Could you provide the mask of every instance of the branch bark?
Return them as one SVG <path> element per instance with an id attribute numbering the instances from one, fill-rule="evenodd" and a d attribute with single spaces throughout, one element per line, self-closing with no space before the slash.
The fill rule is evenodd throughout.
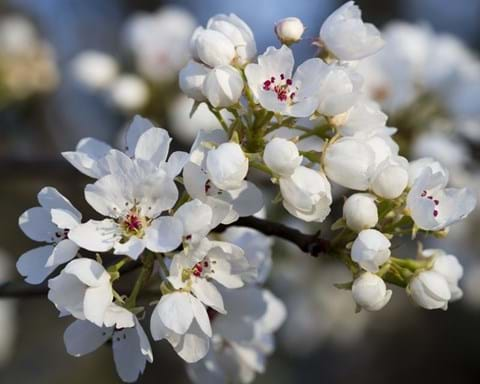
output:
<path id="1" fill-rule="evenodd" d="M 319 233 L 313 234 L 305 234 L 298 230 L 275 222 L 254 217 L 244 217 L 233 223 L 228 225 L 221 225 L 214 230 L 220 233 L 226 230 L 228 227 L 235 226 L 251 228 L 257 230 L 267 236 L 274 236 L 288 241 L 296 245 L 303 251 L 315 257 L 323 253 L 327 253 L 330 245 L 329 241 L 319 237 Z M 46 296 L 48 292 L 48 288 L 46 284 L 36 286 L 32 286 L 22 282 L 8 282 L 0 285 L 0 298 L 33 298 Z M 128 264 L 122 269 L 122 273 L 128 273 L 138 268 L 142 264 L 138 262 L 133 262 Z"/>

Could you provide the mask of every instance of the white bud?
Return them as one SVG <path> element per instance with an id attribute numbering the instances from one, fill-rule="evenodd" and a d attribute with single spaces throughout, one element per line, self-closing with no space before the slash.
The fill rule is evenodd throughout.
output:
<path id="1" fill-rule="evenodd" d="M 289 177 L 302 162 L 302 156 L 300 156 L 297 146 L 291 141 L 281 138 L 273 138 L 265 147 L 263 158 L 265 163 L 274 173 L 279 175 L 282 177 Z"/>
<path id="2" fill-rule="evenodd" d="M 203 65 L 194 61 L 190 61 L 179 73 L 179 86 L 182 92 L 188 96 L 198 101 L 205 101 L 206 99 L 203 93 L 203 85 L 207 76 L 210 71 L 210 69 Z"/>
<path id="3" fill-rule="evenodd" d="M 206 78 L 203 87 L 203 93 L 214 107 L 227 107 L 238 102 L 242 93 L 244 85 L 243 80 L 238 70 L 229 65 L 223 65 L 217 67 L 210 71 L 210 72 Z"/>
<path id="4" fill-rule="evenodd" d="M 368 311 L 377 311 L 383 308 L 390 300 L 392 295 L 392 291 L 387 289 L 384 280 L 376 275 L 368 272 L 364 272 L 353 282 L 352 289 L 352 295 L 355 302 L 361 307 Z"/>
<path id="5" fill-rule="evenodd" d="M 192 37 L 192 51 L 194 58 L 197 58 L 207 65 L 213 68 L 220 65 L 227 65 L 232 63 L 236 55 L 235 45 L 222 33 L 214 30 L 204 29 L 200 26 L 194 33 Z"/>
<path id="6" fill-rule="evenodd" d="M 374 227 L 378 221 L 378 211 L 375 202 L 375 196 L 365 193 L 357 193 L 350 196 L 345 202 L 343 208 L 343 217 L 345 218 L 347 226 L 354 231 L 357 232 Z"/>
<path id="7" fill-rule="evenodd" d="M 394 199 L 400 196 L 407 186 L 409 177 L 408 174 L 408 161 L 402 157 L 390 157 L 381 163 L 377 168 L 373 176 L 372 175 L 371 188 L 375 194 L 386 199 Z"/>
<path id="8" fill-rule="evenodd" d="M 463 276 L 463 268 L 456 257 L 453 255 L 447 255 L 442 251 L 438 251 L 433 264 L 432 270 L 438 273 L 444 277 L 448 284 L 451 294 L 451 301 L 458 300 L 463 296 L 463 292 L 458 285 L 459 281 Z M 425 250 L 425 252 L 429 250 Z"/>
<path id="9" fill-rule="evenodd" d="M 248 172 L 248 160 L 245 155 L 239 144 L 230 142 L 222 144 L 215 149 L 208 152 L 206 163 L 208 174 L 211 181 L 219 188 L 225 190 L 232 190 L 240 188 L 243 180 L 246 176 Z"/>
<path id="10" fill-rule="evenodd" d="M 411 279 L 407 288 L 407 291 L 416 304 L 427 309 L 437 309 L 441 308 L 447 310 L 448 302 L 451 298 L 451 294 L 446 279 L 440 274 L 434 271 L 428 270 L 430 271 L 422 271 Z"/>
<path id="11" fill-rule="evenodd" d="M 323 165 L 326 173 L 329 178 L 338 184 L 351 189 L 358 190 L 367 190 L 369 186 L 369 180 L 371 175 L 374 158 L 374 154 L 370 147 L 363 141 L 352 137 L 345 137 L 328 146 L 326 151 Z"/>
<path id="12" fill-rule="evenodd" d="M 351 256 L 352 260 L 358 263 L 365 270 L 373 273 L 378 272 L 380 266 L 384 264 L 390 258 L 390 248 L 391 244 L 384 234 L 374 229 L 368 229 L 360 232 L 353 243 L 351 251 Z"/>
<path id="13" fill-rule="evenodd" d="M 109 90 L 110 97 L 113 104 L 122 110 L 127 112 L 138 111 L 147 104 L 150 95 L 148 87 L 143 79 L 135 75 L 122 75 L 114 81 Z"/>
<path id="14" fill-rule="evenodd" d="M 361 10 L 355 5 L 353 1 L 349 1 L 339 8 L 326 19 L 321 28 L 320 33 L 320 39 L 329 51 L 337 58 L 341 60 L 357 60 L 371 55 L 375 53 L 383 47 L 384 42 L 379 32 L 375 26 L 369 23 L 364 23 L 361 18 Z"/>
<path id="15" fill-rule="evenodd" d="M 279 40 L 286 45 L 290 45 L 299 41 L 300 41 L 305 30 L 305 28 L 301 20 L 295 17 L 289 17 L 283 19 L 279 21 L 275 24 L 275 32 Z"/>
<path id="16" fill-rule="evenodd" d="M 330 207 L 332 200 L 330 184 L 324 174 L 309 168 L 302 166 L 298 166 L 290 177 L 286 178 L 279 178 L 280 189 L 283 199 L 283 206 L 289 213 L 296 217 L 308 222 L 316 221 L 321 222 L 327 217 L 330 212 Z"/>

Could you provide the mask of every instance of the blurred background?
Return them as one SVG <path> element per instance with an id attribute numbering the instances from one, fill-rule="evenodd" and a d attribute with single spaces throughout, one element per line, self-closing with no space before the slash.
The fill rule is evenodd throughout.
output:
<path id="1" fill-rule="evenodd" d="M 83 200 L 83 187 L 88 181 L 61 158 L 60 152 L 74 149 L 81 137 L 92 136 L 115 145 L 132 116 L 138 112 L 169 130 L 178 148 L 188 149 L 197 130 L 217 128 L 215 121 L 201 107 L 191 121 L 188 116 L 193 102 L 179 95 L 175 76 L 188 59 L 188 39 L 196 25 L 204 25 L 213 14 L 234 12 L 248 23 L 255 34 L 259 54 L 268 46 L 277 44 L 273 30 L 274 21 L 287 16 L 298 16 L 308 28 L 303 41 L 294 48 L 298 61 L 316 54 L 312 44 L 324 19 L 344 1 L 326 0 L 192 0 L 176 1 L 142 0 L 2 0 L 0 8 L 0 282 L 21 280 L 15 270 L 15 260 L 33 245 L 17 228 L 18 215 L 36 204 L 36 193 L 46 184 L 60 189 L 87 217 L 91 212 Z M 457 227 L 438 246 L 460 257 L 465 268 L 463 301 L 453 304 L 447 312 L 422 310 L 410 305 L 403 290 L 395 290 L 391 303 L 381 313 L 356 313 L 349 292 L 337 290 L 332 284 L 349 280 L 343 267 L 311 258 L 284 244 L 274 244 L 275 266 L 268 285 L 288 306 L 288 320 L 277 336 L 277 350 L 268 363 L 266 373 L 257 377 L 255 383 L 452 383 L 478 383 L 480 375 L 480 254 L 479 210 Z M 436 156 L 449 167 L 453 183 L 480 190 L 480 63 L 477 56 L 480 48 L 480 0 L 359 0 L 364 18 L 384 31 L 387 46 L 384 53 L 369 59 L 358 68 L 365 77 L 366 91 L 376 98 L 390 116 L 389 124 L 400 129 L 396 137 L 405 156 Z M 0 301 L 0 383 L 39 384 L 118 383 L 109 347 L 78 360 L 65 353 L 62 336 L 69 320 L 59 319 L 56 310 L 45 297 Z M 182 362 L 165 343 L 155 343 L 155 364 L 149 365 L 139 383 L 188 383 Z M 416 247 L 400 249 L 406 255 Z M 274 217 L 279 205 L 269 208 Z M 435 248 L 435 240 L 427 244 Z"/>

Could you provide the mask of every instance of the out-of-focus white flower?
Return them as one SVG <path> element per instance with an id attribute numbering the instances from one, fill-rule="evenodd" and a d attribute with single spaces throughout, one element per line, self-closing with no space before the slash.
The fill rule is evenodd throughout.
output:
<path id="1" fill-rule="evenodd" d="M 120 76 L 112 82 L 108 90 L 109 96 L 112 103 L 117 107 L 126 112 L 131 113 L 139 110 L 145 106 L 149 100 L 150 94 L 148 87 L 142 78 L 132 74 Z"/>
<path id="2" fill-rule="evenodd" d="M 9 15 L 7 16 L 3 16 L 0 20 L 0 52 L 5 55 L 21 55 L 29 51 L 34 50 L 38 40 L 37 32 L 32 22 L 25 18 L 18 15 Z"/>
<path id="3" fill-rule="evenodd" d="M 434 231 L 443 229 L 448 226 L 467 217 L 475 207 L 476 203 L 476 198 L 474 193 L 467 189 L 446 188 L 448 181 L 448 174 L 444 171 L 433 172 L 431 167 L 427 166 L 415 180 L 411 189 L 407 197 L 407 207 L 416 225 L 421 229 Z"/>
<path id="4" fill-rule="evenodd" d="M 301 163 L 303 158 L 299 153 L 297 146 L 291 141 L 281 138 L 276 137 L 267 143 L 264 150 L 263 159 L 266 165 L 276 174 L 282 177 L 289 177 Z"/>
<path id="5" fill-rule="evenodd" d="M 119 329 L 105 326 L 101 327 L 85 320 L 77 320 L 68 326 L 64 334 L 64 342 L 68 353 L 73 356 L 80 357 L 95 351 L 110 339 L 112 340 L 113 357 L 118 374 L 123 381 L 129 383 L 135 382 L 145 369 L 146 361 L 153 363 L 153 353 L 146 334 L 136 317 L 134 317 L 134 324 Z"/>
<path id="6" fill-rule="evenodd" d="M 365 193 L 355 193 L 346 200 L 343 206 L 343 217 L 345 218 L 347 226 L 351 229 L 357 232 L 374 227 L 378 221 L 378 210 L 375 201 L 375 196 Z"/>
<path id="7" fill-rule="evenodd" d="M 204 83 L 207 76 L 210 71 L 211 70 L 201 63 L 199 63 L 192 60 L 179 72 L 179 86 L 182 92 L 188 96 L 198 101 L 205 101 L 206 97 L 203 92 Z"/>
<path id="8" fill-rule="evenodd" d="M 395 157 L 390 157 L 383 161 L 375 170 L 371 179 L 371 188 L 375 194 L 386 199 L 394 199 L 400 196 L 407 186 L 409 177 L 408 172 L 408 161 L 402 157 L 397 156 Z"/>
<path id="9" fill-rule="evenodd" d="M 306 117 L 311 115 L 318 105 L 318 92 L 322 71 L 327 66 L 319 59 L 310 59 L 300 65 L 293 76 L 294 58 L 291 49 L 284 45 L 279 49 L 272 47 L 267 48 L 266 52 L 258 57 L 258 64 L 248 64 L 245 70 L 248 85 L 256 99 L 267 110 L 295 117 Z"/>
<path id="10" fill-rule="evenodd" d="M 356 190 L 367 190 L 369 186 L 369 182 L 373 169 L 375 155 L 371 148 L 362 139 L 351 137 L 343 137 L 327 147 L 324 159 L 324 169 L 327 177 L 342 186 Z"/>
<path id="11" fill-rule="evenodd" d="M 207 171 L 210 179 L 218 188 L 226 190 L 239 189 L 248 172 L 248 160 L 239 144 L 228 142 L 229 143 L 224 143 L 208 152 L 206 161 Z"/>
<path id="12" fill-rule="evenodd" d="M 415 303 L 426 309 L 442 309 L 446 310 L 451 297 L 451 293 L 446 279 L 440 274 L 434 271 L 428 270 L 421 272 L 412 278 L 407 288 L 407 291 Z"/>
<path id="13" fill-rule="evenodd" d="M 207 75 L 203 84 L 203 93 L 207 99 L 214 107 L 220 108 L 228 107 L 238 102 L 242 93 L 244 87 L 244 83 L 241 75 L 239 71 L 230 65 L 222 65 L 214 68 Z"/>
<path id="14" fill-rule="evenodd" d="M 156 82 L 172 81 L 180 69 L 185 65 L 189 58 L 189 44 L 190 38 L 197 24 L 192 15 L 182 8 L 171 6 L 159 8 L 155 13 L 136 13 L 127 21 L 124 34 L 127 46 L 133 53 L 136 66 L 141 74 L 150 80 Z"/>
<path id="15" fill-rule="evenodd" d="M 360 232 L 354 241 L 352 246 L 351 253 L 352 260 L 359 264 L 365 270 L 373 273 L 378 272 L 380 266 L 384 264 L 390 258 L 390 248 L 391 244 L 384 234 L 374 229 L 367 229 Z"/>
<path id="16" fill-rule="evenodd" d="M 68 313 L 80 320 L 87 320 L 100 327 L 103 326 L 105 315 L 113 299 L 113 293 L 109 275 L 102 265 L 91 259 L 82 258 L 70 262 L 57 277 L 49 280 L 48 284 L 49 288 L 48 297 L 51 302 L 53 302 L 59 311 Z"/>
<path id="17" fill-rule="evenodd" d="M 248 25 L 244 21 L 234 14 L 232 13 L 228 15 L 222 14 L 216 15 L 210 19 L 207 24 L 207 29 L 220 32 L 230 40 L 235 49 L 236 55 L 234 64 L 244 65 L 255 58 L 257 52 L 256 49 L 256 45 L 253 33 Z"/>
<path id="18" fill-rule="evenodd" d="M 357 60 L 371 55 L 377 52 L 384 46 L 384 42 L 379 32 L 375 26 L 369 23 L 364 23 L 361 18 L 361 10 L 355 5 L 353 1 L 349 1 L 340 7 L 327 18 L 321 27 L 320 34 L 321 43 L 323 43 L 330 53 L 340 60 Z"/>
<path id="19" fill-rule="evenodd" d="M 282 19 L 275 23 L 275 32 L 278 38 L 283 44 L 290 45 L 299 41 L 300 41 L 305 30 L 305 27 L 300 19 L 296 17 L 288 17 L 283 19 Z"/>
<path id="20" fill-rule="evenodd" d="M 332 200 L 330 184 L 324 174 L 303 166 L 298 166 L 290 177 L 286 178 L 281 177 L 279 183 L 283 201 L 283 205 L 288 212 L 294 216 L 308 222 L 312 221 L 323 222 L 330 212 L 330 207 Z"/>
<path id="21" fill-rule="evenodd" d="M 40 284 L 59 266 L 72 260 L 77 254 L 79 247 L 69 237 L 69 232 L 80 224 L 82 216 L 80 212 L 72 206 L 70 202 L 53 187 L 45 187 L 38 194 L 39 207 L 32 208 L 24 212 L 19 219 L 19 226 L 26 235 L 33 240 L 46 243 L 46 245 L 33 249 L 23 254 L 17 261 L 17 269 L 21 275 L 25 277 L 26 282 L 32 284 Z"/>
<path id="22" fill-rule="evenodd" d="M 96 90 L 104 90 L 111 86 L 119 74 L 119 67 L 117 62 L 111 55 L 98 51 L 83 51 L 74 58 L 70 64 L 73 77 L 77 81 L 83 86 L 89 89 Z"/>
<path id="23" fill-rule="evenodd" d="M 389 302 L 392 295 L 392 291 L 386 289 L 386 285 L 382 278 L 370 272 L 364 272 L 353 282 L 352 289 L 352 296 L 357 305 L 368 311 L 377 311 L 381 309 Z"/>
<path id="24" fill-rule="evenodd" d="M 330 64 L 332 65 L 322 65 L 320 75 L 320 83 L 318 91 L 318 101 L 317 112 L 329 116 L 334 116 L 345 112 L 354 105 L 360 96 L 363 79 L 359 74 L 346 67 Z"/>

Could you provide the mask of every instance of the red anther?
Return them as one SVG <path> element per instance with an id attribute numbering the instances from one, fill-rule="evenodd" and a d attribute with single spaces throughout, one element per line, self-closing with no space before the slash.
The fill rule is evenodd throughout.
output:
<path id="1" fill-rule="evenodd" d="M 205 268 L 208 268 L 209 264 L 206 260 L 203 264 Z"/>
<path id="2" fill-rule="evenodd" d="M 434 204 L 437 205 L 439 205 L 439 200 L 434 200 Z"/>
<path id="3" fill-rule="evenodd" d="M 294 92 L 293 91 L 290 95 L 290 98 L 293 99 L 295 97 L 296 93 Z"/>
<path id="4" fill-rule="evenodd" d="M 433 212 L 433 216 L 436 217 L 437 217 L 439 213 L 438 210 L 434 210 Z"/>
<path id="5" fill-rule="evenodd" d="M 421 197 L 425 197 L 427 195 L 427 191 L 425 190 L 421 193 Z"/>
<path id="6" fill-rule="evenodd" d="M 428 199 L 433 200 L 433 196 L 427 196 Z"/>
<path id="7" fill-rule="evenodd" d="M 290 86 L 293 84 L 292 79 L 287 79 L 286 82 L 287 85 Z"/>
<path id="8" fill-rule="evenodd" d="M 275 82 L 275 78 L 273 75 L 270 80 L 273 84 Z"/>
<path id="9" fill-rule="evenodd" d="M 285 79 L 285 75 L 282 73 L 280 76 L 281 80 L 284 80 Z"/>

